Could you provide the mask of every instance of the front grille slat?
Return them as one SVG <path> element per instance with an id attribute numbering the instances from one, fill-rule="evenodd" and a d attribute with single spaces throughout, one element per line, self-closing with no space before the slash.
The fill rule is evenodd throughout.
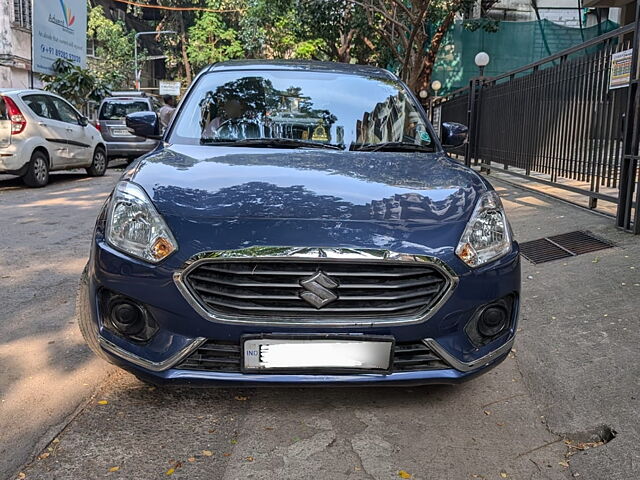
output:
<path id="1" fill-rule="evenodd" d="M 235 271 L 227 269 L 214 267 L 206 264 L 200 267 L 202 270 L 215 273 L 222 273 L 232 275 L 237 275 L 258 276 L 262 275 L 283 276 L 308 276 L 312 275 L 316 272 L 311 270 L 302 271 L 256 270 L 245 270 Z M 333 275 L 347 277 L 356 276 L 369 277 L 381 277 L 398 278 L 433 273 L 429 270 L 406 272 L 354 272 L 331 270 L 324 271 L 329 275 Z"/>
<path id="2" fill-rule="evenodd" d="M 448 291 L 452 284 L 450 277 L 434 265 L 421 263 L 385 261 L 379 262 L 348 260 L 291 258 L 287 259 L 244 259 L 240 260 L 218 259 L 200 262 L 186 272 L 183 277 L 184 284 L 202 308 L 214 317 L 223 319 L 231 317 L 273 323 L 286 323 L 292 320 L 308 321 L 331 319 L 335 322 L 346 323 L 355 317 L 371 319 L 373 324 L 377 320 L 414 320 L 424 317 Z M 329 286 L 319 292 L 330 300 L 317 307 L 309 296 L 308 282 L 313 280 L 319 273 Z"/>
<path id="3" fill-rule="evenodd" d="M 182 370 L 194 370 L 201 371 L 237 373 L 241 372 L 241 347 L 240 342 L 228 342 L 208 340 L 186 359 L 174 368 Z M 395 344 L 393 356 L 393 372 L 448 369 L 452 368 L 422 342 L 404 342 Z"/>
<path id="4" fill-rule="evenodd" d="M 190 278 L 197 280 L 219 284 L 232 286 L 243 287 L 266 287 L 277 288 L 300 288 L 300 284 L 290 283 L 270 283 L 248 282 L 238 282 L 218 279 L 213 277 L 207 277 L 200 275 L 194 274 L 190 274 Z"/>
<path id="5" fill-rule="evenodd" d="M 243 305 L 227 302 L 211 297 L 203 295 L 202 297 L 208 306 L 216 306 L 232 308 L 241 311 L 251 311 L 256 312 L 260 311 L 279 312 L 308 312 L 309 308 L 301 305 L 300 307 L 289 307 L 278 305 L 271 306 L 253 305 Z M 357 307 L 345 307 L 341 308 L 331 307 L 324 307 L 321 312 L 336 313 L 356 312 L 360 313 L 393 312 L 410 309 L 424 305 L 424 301 L 420 300 L 398 306 Z"/>

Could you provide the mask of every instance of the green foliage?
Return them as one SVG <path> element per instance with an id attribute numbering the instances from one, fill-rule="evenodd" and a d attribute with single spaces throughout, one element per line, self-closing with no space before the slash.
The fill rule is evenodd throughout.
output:
<path id="1" fill-rule="evenodd" d="M 279 58 L 291 58 L 299 45 L 303 40 L 300 34 L 301 28 L 300 20 L 296 13 L 295 0 L 248 0 L 247 10 L 243 16 L 241 23 L 242 31 L 241 35 L 249 56 L 254 57 Z M 302 49 L 308 54 L 311 49 L 307 47 Z"/>
<path id="2" fill-rule="evenodd" d="M 241 41 L 238 37 L 238 30 L 228 25 L 222 17 L 222 14 L 210 12 L 202 12 L 196 19 L 194 25 L 188 29 L 189 41 L 187 48 L 187 53 L 190 61 L 195 68 L 201 68 L 209 64 L 244 56 L 244 49 Z"/>
<path id="3" fill-rule="evenodd" d="M 241 37 L 244 42 L 248 55 L 256 57 L 277 58 L 298 58 L 328 60 L 348 62 L 352 59 L 352 53 L 357 51 L 357 58 L 363 62 L 373 51 L 363 43 L 363 37 L 370 29 L 364 13 L 351 2 L 347 0 L 248 0 L 248 7 L 241 21 L 242 30 Z"/>
<path id="4" fill-rule="evenodd" d="M 165 63 L 169 77 L 180 78 L 189 84 L 194 72 L 208 64 L 235 58 L 299 58 L 372 64 L 394 70 L 416 91 L 428 85 L 435 60 L 443 38 L 457 16 L 477 8 L 478 0 L 166 0 L 137 0 L 142 3 L 152 3 L 162 6 L 194 6 L 226 10 L 222 12 L 158 11 L 159 21 L 149 22 L 149 30 L 174 30 L 178 34 L 160 36 L 158 42 L 167 59 Z M 469 30 L 497 31 L 498 22 L 486 17 L 486 13 L 498 0 L 482 0 L 481 5 L 481 18 L 465 21 L 464 26 Z M 119 46 L 114 39 L 110 51 L 124 52 L 124 43 Z M 123 37 L 112 30 L 114 26 L 105 27 L 111 39 Z M 142 22 L 142 9 L 135 7 L 129 10 L 137 13 Z M 111 66 L 108 72 L 122 72 L 122 68 Z"/>
<path id="5" fill-rule="evenodd" d="M 499 21 L 491 18 L 486 17 L 482 18 L 470 20 L 466 20 L 463 24 L 464 28 L 470 31 L 483 30 L 489 33 L 496 33 L 499 29 Z"/>
<path id="6" fill-rule="evenodd" d="M 128 89 L 133 83 L 134 32 L 128 30 L 123 22 L 119 21 L 114 22 L 106 17 L 101 6 L 90 8 L 87 21 L 87 37 L 95 42 L 95 59 L 89 58 L 88 66 L 93 75 L 102 81 L 108 84 L 114 89 Z"/>
<path id="7" fill-rule="evenodd" d="M 42 79 L 45 83 L 45 90 L 56 93 L 69 101 L 82 111 L 88 101 L 93 101 L 98 102 L 103 98 L 110 94 L 110 89 L 104 80 L 98 78 L 88 70 L 76 65 L 65 59 L 58 59 L 53 64 L 53 69 L 55 73 L 52 75 L 43 75 Z"/>

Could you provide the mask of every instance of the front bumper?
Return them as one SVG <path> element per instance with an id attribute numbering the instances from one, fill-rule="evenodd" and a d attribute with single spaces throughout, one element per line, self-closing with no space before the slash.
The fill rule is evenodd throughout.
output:
<path id="1" fill-rule="evenodd" d="M 98 343 L 115 364 L 152 383 L 223 385 L 329 384 L 342 385 L 375 384 L 426 384 L 437 383 L 452 384 L 468 380 L 500 363 L 510 351 L 516 331 L 520 280 L 519 252 L 516 243 L 512 253 L 488 266 L 475 270 L 468 269 L 460 264 L 453 266 L 459 280 L 454 292 L 433 316 L 418 324 L 319 326 L 232 324 L 213 321 L 200 314 L 187 300 L 173 280 L 173 276 L 182 266 L 177 258 L 155 267 L 130 258 L 112 248 L 98 235 L 94 244 L 89 269 L 88 295 L 91 306 L 92 320 L 98 327 Z M 450 368 L 410 371 L 394 371 L 388 374 L 259 374 L 236 372 L 191 370 L 178 368 L 179 364 L 208 339 L 237 342 L 246 334 L 364 334 L 393 336 L 397 342 L 419 341 L 431 348 Z M 106 289 L 131 298 L 145 305 L 158 324 L 158 333 L 146 345 L 130 341 L 104 327 L 100 314 L 99 291 Z M 476 347 L 463 330 L 479 307 L 508 295 L 516 296 L 509 331 L 484 346 Z"/>
<path id="2" fill-rule="evenodd" d="M 164 362 L 152 362 L 132 354 L 101 336 L 99 345 L 111 356 L 114 363 L 150 383 L 201 386 L 234 386 L 283 385 L 298 384 L 310 386 L 315 385 L 328 385 L 343 386 L 368 384 L 393 385 L 458 384 L 472 379 L 498 365 L 506 358 L 514 342 L 514 337 L 486 355 L 472 362 L 461 362 L 451 355 L 433 339 L 423 340 L 433 349 L 437 348 L 441 355 L 456 368 L 405 372 L 396 372 L 388 374 L 374 374 L 370 373 L 330 375 L 308 374 L 259 374 L 195 371 L 172 368 L 168 365 L 176 365 L 194 351 L 206 339 L 197 339 L 190 345 Z"/>

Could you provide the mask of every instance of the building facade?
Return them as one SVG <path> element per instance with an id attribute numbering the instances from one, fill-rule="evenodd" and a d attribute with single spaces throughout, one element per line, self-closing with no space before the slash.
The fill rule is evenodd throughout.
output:
<path id="1" fill-rule="evenodd" d="M 30 88 L 33 84 L 31 69 L 31 61 L 32 57 L 31 44 L 32 11 L 31 0 L 0 0 L 0 88 L 12 87 L 21 88 Z M 40 81 L 35 80 L 37 87 Z"/>
<path id="2" fill-rule="evenodd" d="M 559 25 L 572 28 L 589 27 L 608 20 L 621 24 L 621 9 L 617 7 L 610 7 L 586 8 L 584 0 L 500 0 L 489 9 L 489 16 L 502 21 L 526 21 L 547 20 Z"/>

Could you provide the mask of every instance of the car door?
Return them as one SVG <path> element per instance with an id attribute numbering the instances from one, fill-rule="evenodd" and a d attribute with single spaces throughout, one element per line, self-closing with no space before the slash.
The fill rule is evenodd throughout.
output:
<path id="1" fill-rule="evenodd" d="M 58 127 L 64 130 L 69 154 L 69 158 L 73 166 L 86 166 L 91 163 L 92 154 L 91 143 L 86 134 L 85 127 L 79 124 L 80 115 L 68 102 L 56 96 L 48 95 L 48 99 L 51 103 L 59 124 Z"/>
<path id="2" fill-rule="evenodd" d="M 61 127 L 53 112 L 53 108 L 48 100 L 49 96 L 42 94 L 30 94 L 21 96 L 21 100 L 25 103 L 37 120 L 38 130 L 39 135 L 47 141 L 51 164 L 51 169 L 63 168 L 68 166 L 72 163 L 67 146 L 67 132 Z"/>

